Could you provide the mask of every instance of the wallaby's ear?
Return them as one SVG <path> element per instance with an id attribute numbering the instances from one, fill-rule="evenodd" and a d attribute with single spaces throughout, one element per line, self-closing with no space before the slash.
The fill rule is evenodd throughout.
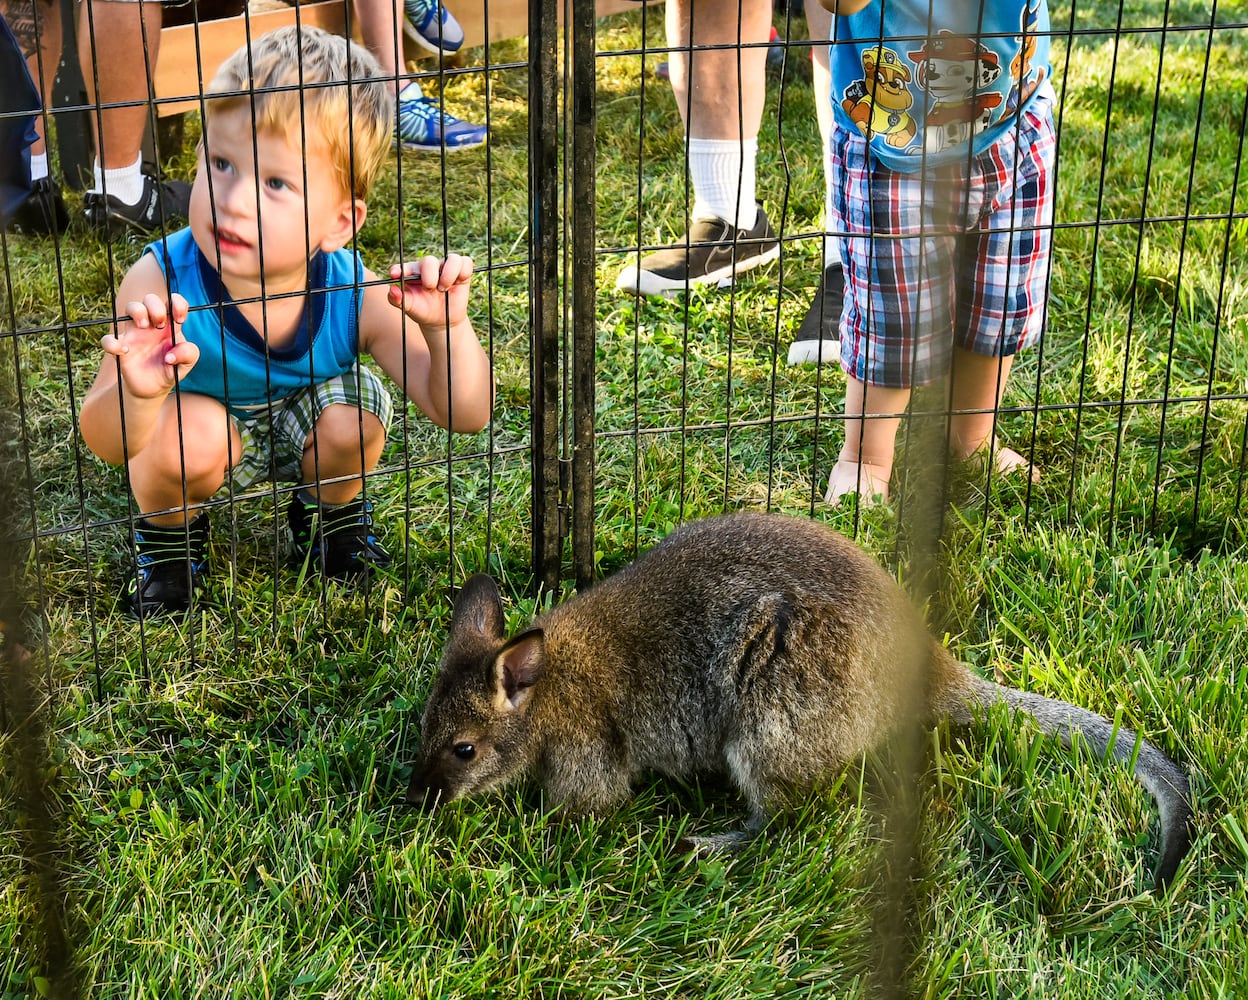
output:
<path id="1" fill-rule="evenodd" d="M 495 658 L 495 707 L 500 711 L 514 711 L 523 709 L 531 696 L 534 686 L 543 674 L 545 664 L 544 633 L 540 628 L 526 630 L 508 642 Z"/>
<path id="2" fill-rule="evenodd" d="M 488 574 L 476 574 L 466 581 L 455 598 L 450 633 L 451 640 L 468 636 L 493 641 L 503 639 L 505 624 L 503 610 L 499 591 L 493 579 Z"/>

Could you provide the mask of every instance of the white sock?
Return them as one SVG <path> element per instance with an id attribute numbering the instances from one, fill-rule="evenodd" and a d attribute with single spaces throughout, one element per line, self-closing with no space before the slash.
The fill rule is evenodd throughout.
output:
<path id="1" fill-rule="evenodd" d="M 755 176 L 758 142 L 755 137 L 741 140 L 688 139 L 688 157 L 690 176 L 695 197 L 692 215 L 694 219 L 713 217 L 725 220 L 741 229 L 748 229 L 756 223 L 757 215 Z"/>
<path id="2" fill-rule="evenodd" d="M 36 181 L 49 175 L 49 165 L 48 154 L 46 152 L 42 154 L 30 154 L 30 172 L 31 182 Z"/>
<path id="3" fill-rule="evenodd" d="M 97 158 L 94 162 L 93 168 L 94 180 L 92 191 L 102 192 L 126 205 L 136 205 L 142 197 L 144 190 L 144 177 L 142 171 L 142 153 L 131 166 L 121 168 L 102 170 Z"/>
<path id="4" fill-rule="evenodd" d="M 422 89 L 417 81 L 411 81 L 402 88 L 396 97 L 398 102 L 417 100 L 424 98 Z"/>
<path id="5" fill-rule="evenodd" d="M 841 265 L 840 246 L 840 236 L 829 232 L 833 218 L 832 203 L 833 190 L 831 182 L 832 173 L 830 149 L 825 146 L 824 151 L 825 205 L 824 221 L 823 260 L 825 270 L 829 267 Z"/>

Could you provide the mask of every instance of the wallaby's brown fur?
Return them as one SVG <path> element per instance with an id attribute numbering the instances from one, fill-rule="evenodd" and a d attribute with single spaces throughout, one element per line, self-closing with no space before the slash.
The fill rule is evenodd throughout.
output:
<path id="1" fill-rule="evenodd" d="M 954 659 L 928 631 L 902 588 L 854 543 L 817 521 L 771 514 L 739 513 L 687 523 L 619 573 L 537 618 L 529 628 L 508 641 L 497 587 L 487 575 L 468 579 L 456 601 L 448 643 L 422 719 L 422 753 L 412 778 L 408 801 L 432 805 L 495 788 L 527 774 L 537 774 L 553 803 L 573 812 L 606 812 L 629 796 L 634 778 L 648 770 L 679 777 L 716 771 L 728 773 L 751 807 L 750 832 L 760 829 L 770 814 L 824 784 L 906 721 L 932 722 L 944 715 L 964 725 L 993 703 L 1002 702 L 1033 715 L 1043 730 L 1067 741 L 1079 729 L 1090 746 L 1126 762 L 1160 805 L 1163 844 L 1157 884 L 1168 884 L 1190 844 L 1188 778 L 1160 750 L 1088 710 L 987 682 Z M 744 834 L 703 841 L 705 846 L 722 846 L 747 838 Z"/>

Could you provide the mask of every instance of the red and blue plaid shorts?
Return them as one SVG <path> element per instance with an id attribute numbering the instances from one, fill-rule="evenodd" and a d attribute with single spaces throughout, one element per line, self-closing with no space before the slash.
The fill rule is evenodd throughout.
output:
<path id="1" fill-rule="evenodd" d="M 849 376 L 871 385 L 902 389 L 931 382 L 948 373 L 953 346 L 987 356 L 1009 356 L 1039 341 L 1045 325 L 1054 199 L 1055 134 L 1051 101 L 1039 96 L 1020 116 L 1018 127 L 980 154 L 912 173 L 897 172 L 872 161 L 862 135 L 836 124 L 831 138 L 832 210 L 831 228 L 842 233 L 841 250 L 846 279 L 845 302 L 840 324 L 842 365 Z"/>

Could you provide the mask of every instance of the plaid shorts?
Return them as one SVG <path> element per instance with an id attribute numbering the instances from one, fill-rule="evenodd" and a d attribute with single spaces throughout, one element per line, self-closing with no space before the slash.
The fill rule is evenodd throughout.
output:
<path id="1" fill-rule="evenodd" d="M 862 134 L 836 125 L 830 141 L 834 183 L 832 228 L 846 234 L 841 241 L 846 287 L 840 332 L 842 365 L 848 375 L 868 384 L 902 389 L 935 381 L 948 372 L 953 346 L 986 356 L 1009 356 L 1039 341 L 1045 325 L 1054 202 L 1055 133 L 1050 100 L 1039 96 L 1020 117 L 1019 127 L 976 156 L 913 173 L 902 173 L 871 162 Z"/>
<path id="2" fill-rule="evenodd" d="M 257 409 L 253 416 L 236 420 L 242 441 L 241 453 L 231 473 L 231 485 L 234 490 L 240 490 L 261 481 L 298 482 L 302 481 L 302 463 L 306 445 L 321 412 L 331 405 L 344 404 L 375 415 L 388 433 L 393 417 L 393 401 L 387 388 L 379 376 L 362 365 L 353 370 L 316 384 Z"/>

